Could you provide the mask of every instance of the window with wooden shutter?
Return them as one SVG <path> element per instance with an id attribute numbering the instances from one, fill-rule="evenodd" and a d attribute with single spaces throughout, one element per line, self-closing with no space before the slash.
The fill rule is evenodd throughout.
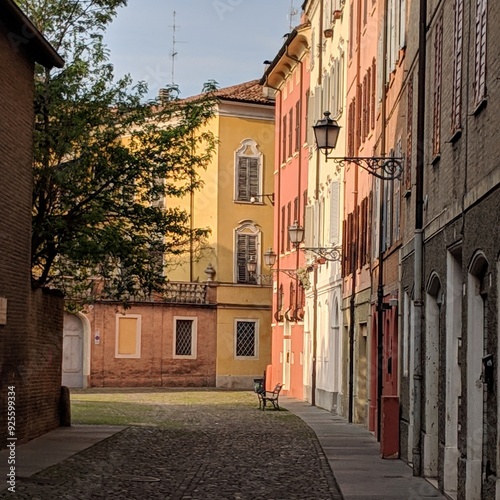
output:
<path id="1" fill-rule="evenodd" d="M 348 43 L 349 49 L 349 59 L 351 59 L 353 54 L 354 32 L 354 21 L 353 8 L 353 4 L 351 1 L 349 9 L 349 38 Z"/>
<path id="2" fill-rule="evenodd" d="M 287 158 L 287 117 L 286 114 L 283 118 L 282 123 L 282 163 L 285 163 Z"/>
<path id="3" fill-rule="evenodd" d="M 288 117 L 289 122 L 288 127 L 288 157 L 291 157 L 293 152 L 293 109 L 290 109 L 289 114 L 289 119 Z"/>
<path id="4" fill-rule="evenodd" d="M 251 201 L 251 198 L 259 195 L 259 161 L 257 158 L 241 157 L 238 158 L 238 168 L 237 191 L 237 201 Z"/>
<path id="5" fill-rule="evenodd" d="M 258 244 L 258 231 L 253 224 L 246 224 L 246 225 L 237 229 L 236 234 L 236 279 L 237 283 L 256 284 L 255 276 L 250 274 L 247 269 L 247 264 L 251 257 L 258 263 L 257 242 Z M 257 266 L 257 273 L 259 272 Z"/>
<path id="6" fill-rule="evenodd" d="M 375 123 L 376 101 L 376 88 L 377 80 L 376 65 L 376 61 L 377 60 L 373 59 L 372 64 L 372 68 L 371 72 L 372 76 L 371 95 L 371 129 L 373 130 L 375 127 Z"/>
<path id="7" fill-rule="evenodd" d="M 235 201 L 251 202 L 253 198 L 257 198 L 261 193 L 261 177 L 262 155 L 258 149 L 257 143 L 251 139 L 245 139 L 235 153 Z"/>
<path id="8" fill-rule="evenodd" d="M 282 205 L 281 210 L 281 223 L 280 234 L 281 238 L 280 245 L 280 253 L 284 255 L 285 249 L 285 239 L 287 231 L 286 224 L 286 207 Z"/>
<path id="9" fill-rule="evenodd" d="M 433 137 L 432 150 L 434 158 L 440 154 L 441 132 L 441 107 L 442 85 L 442 48 L 443 26 L 443 18 L 442 14 L 436 24 L 435 30 L 434 41 L 434 98 L 433 121 Z"/>
<path id="10" fill-rule="evenodd" d="M 290 251 L 291 246 L 291 242 L 288 229 L 291 225 L 292 224 L 291 215 L 291 203 L 290 201 L 287 205 L 287 224 L 285 229 L 286 233 L 286 251 Z"/>
<path id="11" fill-rule="evenodd" d="M 452 134 L 460 130 L 461 130 L 462 110 L 462 81 L 463 39 L 463 0 L 455 0 L 454 8 L 455 12 L 454 33 L 454 63 L 453 78 L 452 109 L 451 124 Z"/>
<path id="12" fill-rule="evenodd" d="M 413 79 L 413 73 L 408 77 L 407 92 L 407 142 L 406 146 L 407 152 L 405 162 L 405 189 L 410 190 L 412 181 L 411 177 L 413 149 L 412 145 L 413 123 L 413 90 L 414 86 Z"/>
<path id="13" fill-rule="evenodd" d="M 476 0 L 475 36 L 475 71 L 474 94 L 474 100 L 475 106 L 479 106 L 486 97 L 486 64 L 487 32 L 487 0 Z"/>
<path id="14" fill-rule="evenodd" d="M 305 232 L 305 237 L 304 239 L 306 247 L 313 247 L 313 236 L 314 210 L 313 206 L 310 205 L 305 207 L 305 222 L 304 226 Z"/>
<path id="15" fill-rule="evenodd" d="M 296 103 L 295 108 L 295 151 L 298 152 L 300 148 L 300 142 L 301 142 L 300 138 L 301 112 L 301 102 L 300 100 Z"/>
<path id="16" fill-rule="evenodd" d="M 330 236 L 330 241 L 333 245 L 337 245 L 339 242 L 340 216 L 340 183 L 337 181 L 332 181 L 330 187 Z"/>
<path id="17" fill-rule="evenodd" d="M 372 83 L 371 81 L 372 77 L 371 76 L 371 68 L 368 68 L 366 76 L 366 130 L 366 134 L 369 135 L 371 127 L 371 87 Z"/>

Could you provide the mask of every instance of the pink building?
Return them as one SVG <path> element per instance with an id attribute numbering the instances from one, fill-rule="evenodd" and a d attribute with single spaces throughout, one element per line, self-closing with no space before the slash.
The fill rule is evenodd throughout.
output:
<path id="1" fill-rule="evenodd" d="M 273 314 L 272 337 L 272 363 L 266 374 L 267 388 L 272 387 L 277 383 L 284 383 L 283 392 L 295 398 L 303 399 L 304 393 L 303 357 L 304 317 L 305 295 L 307 287 L 307 281 L 298 278 L 308 273 L 297 275 L 297 269 L 304 268 L 304 254 L 291 243 L 287 229 L 296 221 L 304 227 L 304 216 L 307 197 L 307 170 L 309 151 L 307 144 L 307 106 L 309 91 L 309 22 L 299 26 L 290 33 L 277 55 L 267 68 L 261 82 L 265 90 L 276 98 L 275 118 L 276 142 L 274 172 L 274 214 L 275 226 L 273 251 L 277 257 L 273 269 Z"/>

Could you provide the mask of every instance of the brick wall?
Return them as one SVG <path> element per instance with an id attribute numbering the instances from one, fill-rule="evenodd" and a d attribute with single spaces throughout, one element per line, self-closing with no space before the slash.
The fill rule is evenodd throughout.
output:
<path id="1" fill-rule="evenodd" d="M 90 386 L 100 387 L 119 386 L 137 387 L 144 386 L 215 386 L 216 366 L 216 308 L 209 306 L 182 306 L 169 304 L 156 303 L 134 305 L 125 311 L 120 311 L 116 305 L 108 304 L 96 304 L 87 314 L 91 327 L 91 363 Z M 117 317 L 122 313 L 141 316 L 141 358 L 115 358 Z M 174 316 L 197 317 L 197 359 L 174 359 L 173 354 Z M 95 336 L 98 331 L 99 343 L 95 343 Z"/>
<path id="2" fill-rule="evenodd" d="M 5 323 L 0 325 L 0 447 L 5 446 L 7 434 L 7 388 L 14 385 L 16 398 L 16 436 L 19 442 L 26 441 L 59 425 L 58 406 L 60 391 L 63 299 L 43 291 L 32 292 L 30 284 L 30 256 L 32 185 L 33 80 L 33 63 L 23 51 L 23 47 L 12 45 L 9 30 L 0 22 L 0 100 L 2 111 L 0 118 L 0 297 L 7 300 L 7 315 Z"/>

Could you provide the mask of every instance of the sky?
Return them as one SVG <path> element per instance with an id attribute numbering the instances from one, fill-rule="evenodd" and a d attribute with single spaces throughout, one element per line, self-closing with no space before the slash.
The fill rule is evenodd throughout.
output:
<path id="1" fill-rule="evenodd" d="M 173 81 L 180 89 L 180 98 L 198 94 L 206 81 L 215 80 L 221 88 L 260 78 L 263 74 L 265 60 L 273 60 L 284 42 L 284 37 L 299 21 L 298 13 L 290 19 L 291 8 L 299 11 L 303 0 L 129 0 L 127 7 L 120 9 L 116 18 L 108 29 L 105 38 L 115 70 L 115 76 L 131 75 L 134 81 L 147 81 L 149 88 L 148 98 L 156 97 L 160 88 L 172 83 L 173 24 L 175 11 L 175 49 Z"/>

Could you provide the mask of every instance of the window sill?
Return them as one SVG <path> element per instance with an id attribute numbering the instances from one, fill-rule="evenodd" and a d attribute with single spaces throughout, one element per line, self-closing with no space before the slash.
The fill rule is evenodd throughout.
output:
<path id="1" fill-rule="evenodd" d="M 452 135 L 449 141 L 452 144 L 456 143 L 460 138 L 462 134 L 462 129 L 460 128 L 456 130 L 455 130 Z"/>
<path id="2" fill-rule="evenodd" d="M 486 109 L 487 102 L 487 98 L 485 97 L 483 97 L 476 105 L 474 109 L 472 114 L 475 116 L 479 114 L 485 107 Z"/>
<path id="3" fill-rule="evenodd" d="M 441 155 L 440 153 L 436 153 L 431 161 L 431 163 L 434 167 L 435 166 L 440 162 Z"/>

